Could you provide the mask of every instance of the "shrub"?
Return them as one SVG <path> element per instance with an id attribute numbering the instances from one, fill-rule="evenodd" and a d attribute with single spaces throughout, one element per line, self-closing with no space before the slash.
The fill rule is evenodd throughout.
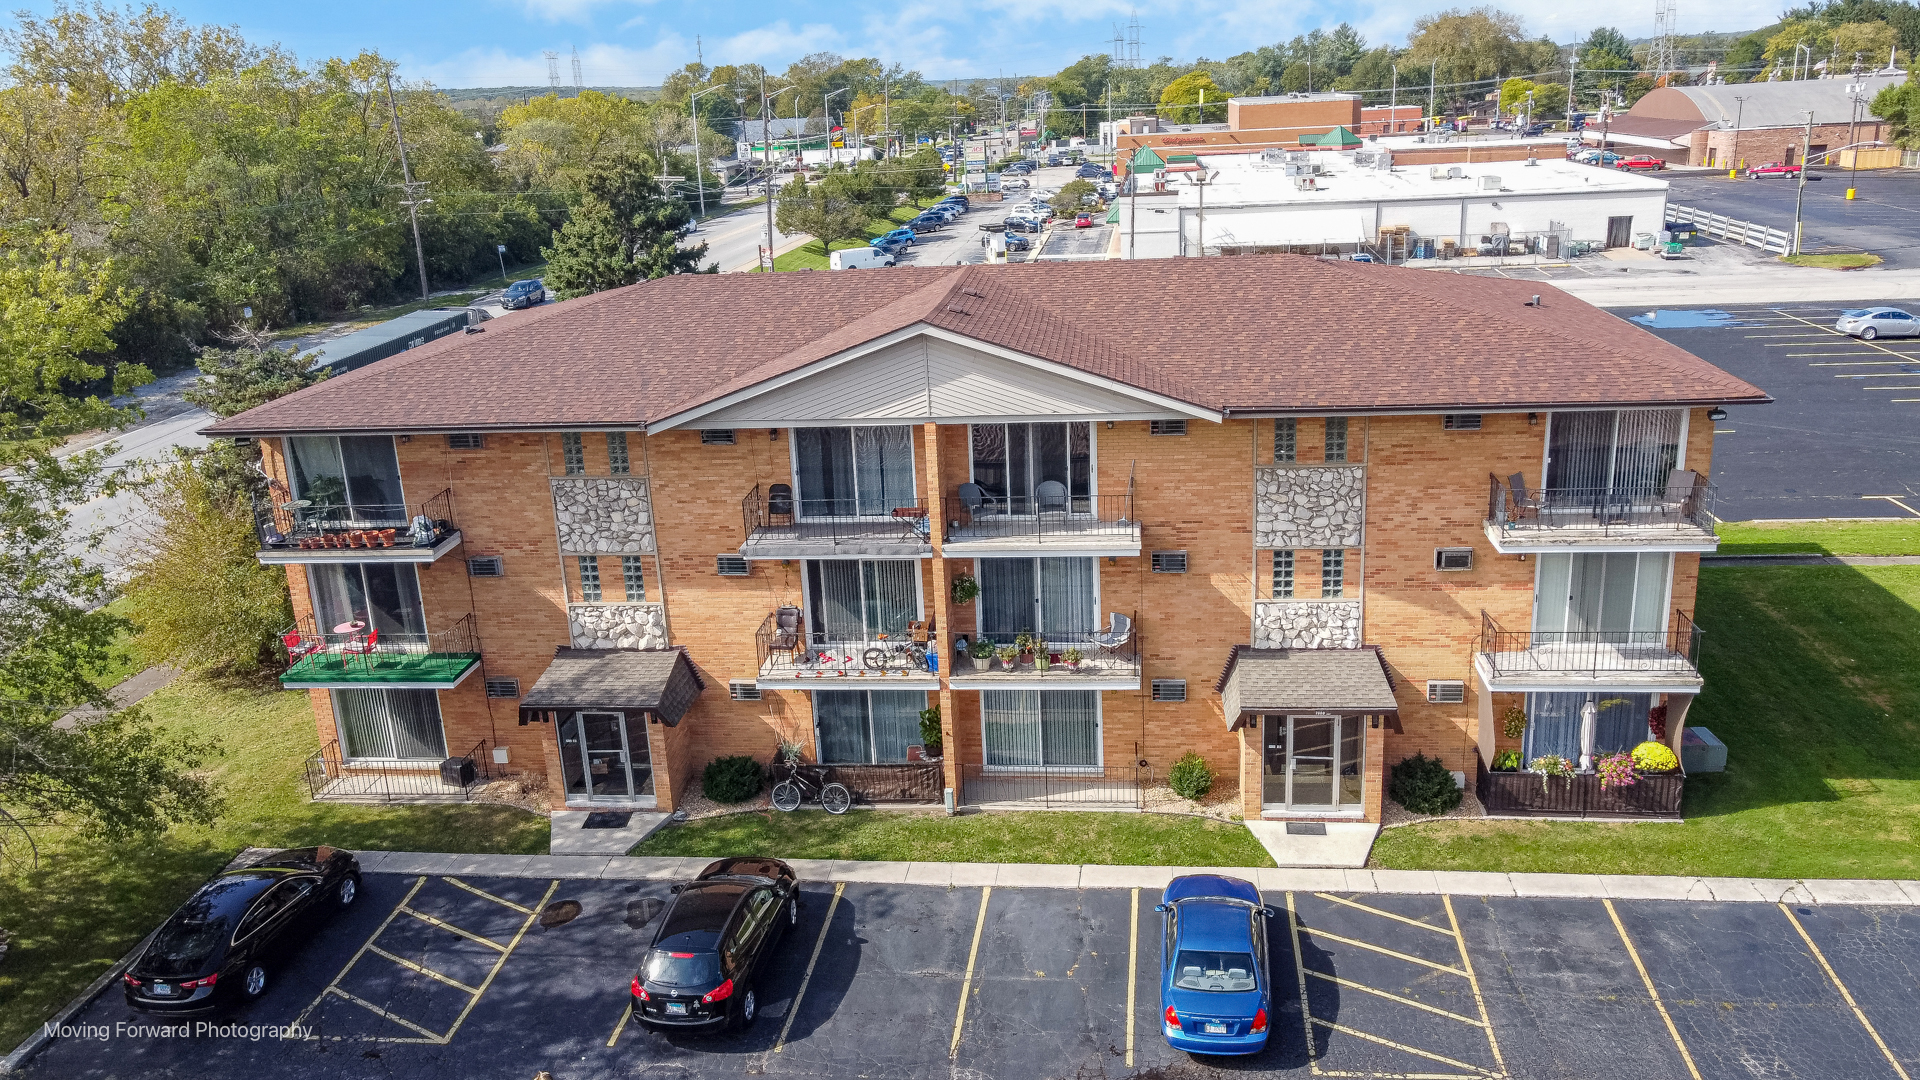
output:
<path id="1" fill-rule="evenodd" d="M 929 757 L 940 757 L 943 749 L 943 737 L 940 709 L 937 705 L 919 712 L 919 730 L 924 753 Z"/>
<path id="2" fill-rule="evenodd" d="M 763 781 L 763 769 L 756 759 L 746 754 L 713 759 L 704 769 L 702 779 L 703 792 L 707 798 L 719 803 L 740 803 L 760 793 Z"/>
<path id="3" fill-rule="evenodd" d="M 1434 815 L 1443 814 L 1457 807 L 1461 803 L 1462 793 L 1451 773 L 1440 759 L 1415 754 L 1392 767 L 1388 792 L 1394 800 L 1408 810 L 1416 813 Z"/>
<path id="4" fill-rule="evenodd" d="M 1647 741 L 1637 745 L 1631 753 L 1634 766 L 1644 772 L 1667 772 L 1679 768 L 1679 762 L 1671 749 L 1659 742 Z"/>
<path id="5" fill-rule="evenodd" d="M 1520 751 L 1509 749 L 1498 753 L 1495 757 L 1491 767 L 1493 771 L 1518 771 L 1522 764 Z"/>
<path id="6" fill-rule="evenodd" d="M 1215 776 L 1202 757 L 1196 753 L 1189 752 L 1175 762 L 1169 770 L 1168 781 L 1170 788 L 1177 794 L 1184 798 L 1197 801 L 1210 790 Z"/>

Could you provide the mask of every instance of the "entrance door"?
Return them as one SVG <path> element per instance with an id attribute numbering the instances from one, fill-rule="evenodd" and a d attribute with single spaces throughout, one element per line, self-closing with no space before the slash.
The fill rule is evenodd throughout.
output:
<path id="1" fill-rule="evenodd" d="M 1334 806 L 1335 749 L 1338 719 L 1330 716 L 1291 716 L 1291 742 L 1288 765 L 1289 771 L 1288 805 L 1293 808 L 1312 807 L 1330 807 Z"/>
<path id="2" fill-rule="evenodd" d="M 1632 241 L 1631 230 L 1633 217 L 1629 216 L 1614 216 L 1608 218 L 1606 248 L 1630 247 Z"/>
<path id="3" fill-rule="evenodd" d="M 1361 773 L 1364 718 L 1321 715 L 1264 716 L 1263 806 L 1287 811 L 1330 811 L 1355 809 L 1361 805 Z"/>
<path id="4" fill-rule="evenodd" d="M 562 723 L 559 734 L 568 795 L 593 800 L 629 800 L 654 793 L 644 716 L 613 712 L 582 712 L 575 713 Z"/>

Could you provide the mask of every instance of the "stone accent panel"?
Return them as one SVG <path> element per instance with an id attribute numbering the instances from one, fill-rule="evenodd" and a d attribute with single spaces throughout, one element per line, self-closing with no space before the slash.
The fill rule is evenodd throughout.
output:
<path id="1" fill-rule="evenodd" d="M 664 605 L 656 603 L 625 604 L 603 603 L 574 603 L 568 605 L 568 618 L 571 643 L 574 648 L 616 649 L 662 649 L 668 645 Z"/>
<path id="2" fill-rule="evenodd" d="M 1311 602 L 1297 601 L 1256 601 L 1254 648 L 1266 649 L 1358 648 L 1361 644 L 1361 604 L 1357 601 Z"/>
<path id="3" fill-rule="evenodd" d="M 1263 549 L 1355 548 L 1361 546 L 1365 493 L 1365 468 L 1358 466 L 1327 466 L 1319 467 L 1268 467 L 1255 469 L 1255 548 Z"/>
<path id="4" fill-rule="evenodd" d="M 656 549 L 648 481 L 643 478 L 617 477 L 575 477 L 550 479 L 561 553 L 566 554 L 653 554 Z"/>

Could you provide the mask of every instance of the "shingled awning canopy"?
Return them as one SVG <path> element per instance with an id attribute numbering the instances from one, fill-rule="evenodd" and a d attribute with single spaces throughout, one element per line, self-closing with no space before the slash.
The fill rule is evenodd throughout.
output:
<path id="1" fill-rule="evenodd" d="M 1236 729 L 1256 715 L 1288 713 L 1329 713 L 1385 716 L 1394 730 L 1399 731 L 1398 708 L 1390 675 L 1377 645 L 1353 649 L 1258 649 L 1236 645 L 1216 685 L 1230 729 Z"/>
<path id="2" fill-rule="evenodd" d="M 521 699 L 521 722 L 554 722 L 563 715 L 582 710 L 645 712 L 668 726 L 676 726 L 705 686 L 683 648 L 649 650 L 581 649 L 562 647 L 541 677 Z"/>

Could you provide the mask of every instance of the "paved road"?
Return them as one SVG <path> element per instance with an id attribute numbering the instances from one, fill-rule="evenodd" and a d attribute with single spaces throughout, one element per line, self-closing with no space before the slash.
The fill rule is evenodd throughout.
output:
<path id="1" fill-rule="evenodd" d="M 1802 218 L 1804 224 L 1803 245 L 1806 250 L 1868 251 L 1881 255 L 1892 268 L 1920 268 L 1920 170 L 1904 169 L 1863 171 L 1852 180 L 1858 197 L 1851 202 L 1844 198 L 1850 181 L 1848 172 L 1829 169 L 1811 173 L 1806 187 Z M 1669 202 L 1792 231 L 1797 183 L 1783 179 L 1729 181 L 1723 172 L 1704 176 L 1674 176 L 1670 180 Z"/>
<path id="2" fill-rule="evenodd" d="M 1719 492 L 1714 512 L 1724 519 L 1901 516 L 1920 513 L 1920 339 L 1860 341 L 1830 331 L 1838 311 L 1857 304 L 1841 302 L 1728 306 L 1718 316 L 1699 309 L 1662 310 L 1646 329 L 1767 390 L 1776 400 L 1772 405 L 1729 408 L 1729 418 L 1717 425 L 1712 477 Z M 1646 310 L 1614 312 L 1644 321 Z"/>
<path id="3" fill-rule="evenodd" d="M 25 1072 L 45 1078 L 409 1078 L 413 1080 L 523 1080 L 544 1069 L 556 1079 L 792 1077 L 807 1080 L 1045 1080 L 1072 1077 L 1207 1078 L 1222 1072 L 1280 1076 L 1534 1078 L 1661 1077 L 1893 1080 L 1920 1067 L 1920 913 L 1905 907 L 1293 892 L 1269 892 L 1273 1034 L 1265 1053 L 1240 1061 L 1203 1060 L 1170 1050 L 1159 1032 L 1159 923 L 1153 890 L 980 888 L 861 884 L 804 886 L 804 909 L 760 986 L 761 1018 L 749 1031 L 705 1039 L 656 1037 L 627 1022 L 625 989 L 668 893 L 663 883 L 368 875 L 361 900 L 285 970 L 263 1000 L 233 1019 L 245 1025 L 303 1025 L 311 1038 L 127 1034 L 113 1025 L 136 1019 L 112 991 L 74 1021 L 105 1034 L 56 1040 Z M 550 902 L 578 902 L 579 917 L 549 930 L 533 917 Z"/>

